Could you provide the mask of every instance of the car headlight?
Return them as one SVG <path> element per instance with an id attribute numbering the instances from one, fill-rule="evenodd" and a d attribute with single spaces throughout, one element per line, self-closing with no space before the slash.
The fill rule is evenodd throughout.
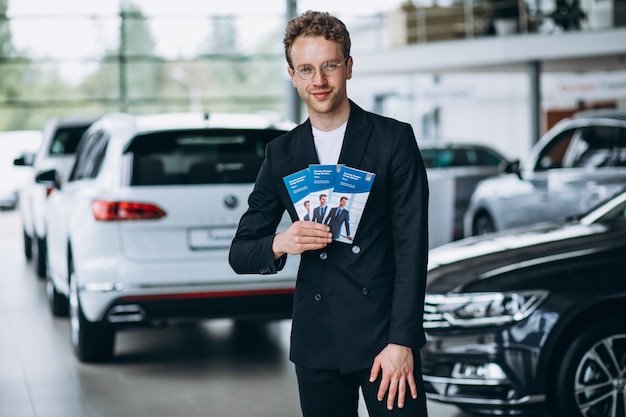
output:
<path id="1" fill-rule="evenodd" d="M 545 299 L 548 295 L 548 291 L 537 290 L 533 291 L 465 293 L 461 294 L 427 294 L 425 300 L 424 328 L 465 327 L 503 325 L 523 320 L 531 314 Z"/>

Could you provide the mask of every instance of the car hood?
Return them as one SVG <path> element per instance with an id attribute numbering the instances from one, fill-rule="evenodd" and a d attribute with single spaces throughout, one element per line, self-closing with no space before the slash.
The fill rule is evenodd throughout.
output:
<path id="1" fill-rule="evenodd" d="M 464 239 L 432 249 L 429 254 L 427 293 L 438 293 L 476 291 L 503 290 L 513 282 L 522 288 L 520 281 L 524 276 L 520 271 L 550 263 L 565 262 L 573 258 L 578 258 L 605 251 L 607 247 L 624 246 L 626 238 L 624 230 L 612 231 L 608 226 L 598 223 L 589 225 L 574 222 L 570 223 L 536 225 L 495 234 Z"/>

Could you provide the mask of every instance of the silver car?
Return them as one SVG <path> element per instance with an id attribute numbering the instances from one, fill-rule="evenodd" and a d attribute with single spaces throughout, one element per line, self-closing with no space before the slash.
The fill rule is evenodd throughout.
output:
<path id="1" fill-rule="evenodd" d="M 540 222 L 559 220 L 582 213 L 619 192 L 626 183 L 626 110 L 597 110 L 578 113 L 572 117 L 561 121 L 548 131 L 532 149 L 528 158 L 521 165 L 513 163 L 508 168 L 510 173 L 481 181 L 474 192 L 464 218 L 464 235 L 469 236 L 504 230 Z"/>
<path id="2" fill-rule="evenodd" d="M 34 178 L 37 172 L 54 169 L 59 173 L 62 182 L 66 179 L 74 160 L 76 147 L 82 135 L 92 122 L 96 120 L 96 116 L 77 116 L 71 117 L 53 118 L 47 122 L 43 132 L 43 137 L 32 162 L 24 159 L 14 161 L 15 165 L 33 166 L 30 175 L 19 190 L 19 209 L 22 221 L 24 242 L 24 254 L 27 260 L 33 260 L 34 265 L 37 275 L 43 278 L 46 274 L 46 226 L 44 221 L 46 201 L 52 190 L 35 182 Z"/>

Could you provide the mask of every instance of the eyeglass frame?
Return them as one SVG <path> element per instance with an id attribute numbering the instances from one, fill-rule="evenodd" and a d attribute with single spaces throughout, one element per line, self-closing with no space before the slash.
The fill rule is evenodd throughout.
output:
<path id="1" fill-rule="evenodd" d="M 325 76 L 334 75 L 335 73 L 328 74 L 324 71 L 322 67 L 330 63 L 334 63 L 334 61 L 330 60 L 332 61 L 327 61 L 322 64 L 318 66 L 314 66 L 310 64 L 303 64 L 299 67 L 306 65 L 313 67 L 313 71 L 310 78 L 304 78 L 299 71 L 292 67 L 290 68 L 293 73 L 298 75 L 299 78 L 304 81 L 309 81 L 315 77 L 315 73 L 319 70 L 322 75 Z M 337 68 L 347 64 L 347 60 L 351 57 L 347 55 L 343 60 L 336 64 Z"/>

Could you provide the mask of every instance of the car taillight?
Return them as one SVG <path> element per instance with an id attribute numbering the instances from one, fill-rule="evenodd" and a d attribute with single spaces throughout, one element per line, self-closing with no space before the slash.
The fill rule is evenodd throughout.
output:
<path id="1" fill-rule="evenodd" d="M 94 200 L 92 204 L 92 210 L 95 219 L 101 221 L 141 220 L 152 219 L 156 219 L 166 216 L 165 211 L 153 204 L 136 202 L 112 201 Z"/>
<path id="2" fill-rule="evenodd" d="M 55 188 L 52 186 L 47 186 L 46 189 L 46 198 L 50 196 L 54 190 Z"/>

